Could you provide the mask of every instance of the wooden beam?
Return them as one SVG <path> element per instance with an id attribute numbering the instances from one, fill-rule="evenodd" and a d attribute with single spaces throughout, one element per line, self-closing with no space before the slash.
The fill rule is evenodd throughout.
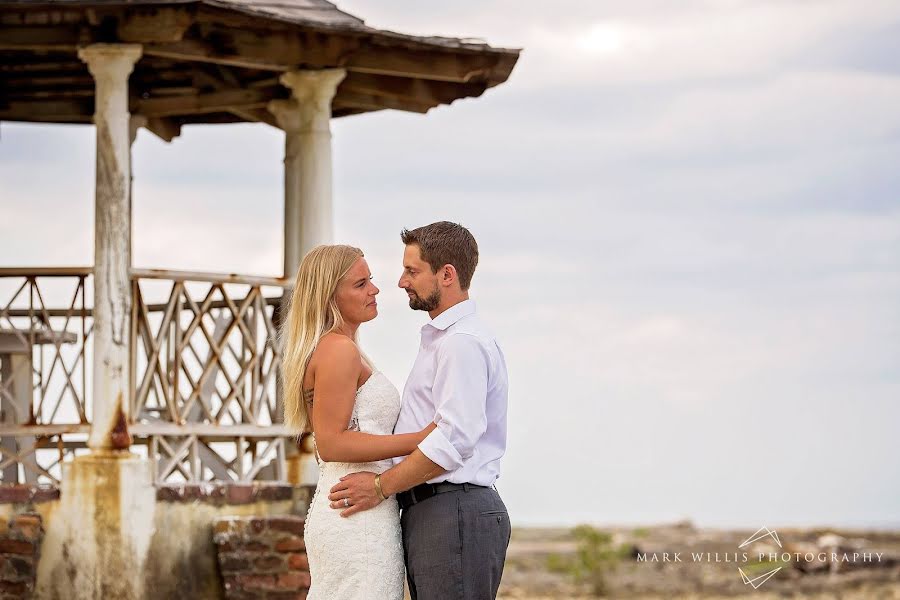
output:
<path id="1" fill-rule="evenodd" d="M 136 100 L 136 112 L 145 115 L 149 118 L 218 112 L 228 112 L 233 108 L 255 108 L 264 107 L 268 101 L 277 97 L 278 91 L 271 89 L 238 89 L 196 95 L 141 99 Z"/>
<path id="2" fill-rule="evenodd" d="M 0 73 L 7 73 L 20 75 L 24 76 L 25 74 L 34 73 L 38 76 L 52 76 L 61 72 L 70 73 L 81 72 L 88 73 L 86 65 L 78 60 L 64 62 L 60 62 L 59 57 L 55 57 L 55 62 L 43 62 L 44 57 L 36 57 L 30 54 L 26 55 L 29 62 L 16 62 L 11 58 L 15 56 L 17 60 L 21 60 L 21 55 L 9 54 L 0 58 Z"/>
<path id="3" fill-rule="evenodd" d="M 375 44 L 362 44 L 358 38 L 334 35 L 318 36 L 300 31 L 278 31 L 226 30 L 209 25 L 201 30 L 201 38 L 187 38 L 171 43 L 149 44 L 144 47 L 144 55 L 258 69 L 284 71 L 303 66 L 314 68 L 344 67 L 353 72 L 455 82 L 467 82 L 478 76 L 485 79 L 498 60 L 497 55 L 476 53 L 401 48 Z"/>
<path id="4" fill-rule="evenodd" d="M 281 64 L 284 70 L 300 66 L 321 67 L 343 67 L 357 72 L 411 77 L 443 81 L 465 82 L 483 74 L 484 80 L 500 59 L 500 53 L 449 48 L 442 50 L 428 48 L 425 44 L 417 45 L 401 39 L 379 39 L 375 36 L 361 36 L 354 32 L 298 32 L 287 29 L 280 31 L 270 29 L 262 33 L 251 32 L 251 27 L 272 26 L 264 17 L 240 15 L 232 11 L 223 11 L 204 6 L 195 17 L 197 23 L 208 26 L 203 35 L 203 39 L 209 39 L 214 31 L 228 31 L 227 39 L 233 52 L 245 57 L 252 56 L 268 64 Z M 240 35 L 231 35 L 234 30 L 240 31 Z"/>
<path id="5" fill-rule="evenodd" d="M 193 72 L 194 86 L 199 87 L 211 87 L 216 90 L 223 90 L 241 88 L 253 89 L 259 87 L 275 87 L 279 85 L 278 78 L 266 78 L 264 86 L 254 85 L 258 82 L 241 82 L 237 76 L 228 67 L 221 65 L 211 65 L 203 67 L 194 67 Z M 271 113 L 264 108 L 249 108 L 231 107 L 228 112 L 248 122 L 263 122 L 279 129 L 277 121 Z"/>
<path id="6" fill-rule="evenodd" d="M 496 56 L 483 54 L 455 53 L 451 51 L 415 50 L 374 45 L 365 46 L 351 55 L 342 66 L 353 72 L 420 78 L 442 81 L 466 82 L 478 76 L 486 76 L 497 60 Z"/>
<path id="7" fill-rule="evenodd" d="M 195 86 L 191 85 L 182 86 L 164 87 L 146 86 L 134 86 L 138 87 L 152 97 L 167 96 L 178 96 L 193 95 L 199 93 Z"/>
<path id="8" fill-rule="evenodd" d="M 509 71 L 517 58 L 513 53 L 487 53 L 453 49 L 439 50 L 411 46 L 389 45 L 387 41 L 346 34 L 309 32 L 298 28 L 275 30 L 229 28 L 204 20 L 201 13 L 197 15 L 197 27 L 190 29 L 191 9 L 181 7 L 168 9 L 148 9 L 150 13 L 134 12 L 119 24 L 118 35 L 122 40 L 144 43 L 144 55 L 183 61 L 199 62 L 263 70 L 282 71 L 298 68 L 345 67 L 349 72 L 461 83 L 477 80 L 496 83 L 497 70 Z M 74 51 L 78 46 L 97 41 L 91 29 L 84 27 L 20 27 L 0 26 L 0 50 Z M 189 30 L 192 37 L 184 37 Z"/>
<path id="9" fill-rule="evenodd" d="M 198 37 L 186 38 L 176 42 L 147 44 L 144 48 L 144 54 L 178 60 L 185 60 L 261 70 L 286 71 L 302 65 L 315 68 L 336 66 L 348 52 L 357 47 L 355 38 L 327 36 L 313 36 L 300 30 L 262 31 L 233 29 L 227 30 L 206 24 L 200 29 Z"/>
<path id="10" fill-rule="evenodd" d="M 42 27 L 38 26 L 0 26 L 0 50 L 35 51 L 75 51 L 79 44 L 91 42 L 80 33 L 79 28 L 52 26 Z"/>
<path id="11" fill-rule="evenodd" d="M 236 88 L 241 87 L 242 85 L 238 77 L 228 68 L 221 65 L 215 65 L 216 72 L 225 84 L 223 87 Z M 277 86 L 277 81 L 272 84 Z"/>
<path id="12" fill-rule="evenodd" d="M 492 87 L 504 83 L 509 77 L 519 58 L 519 50 L 505 52 L 499 55 L 496 65 L 489 75 L 488 80 L 488 87 Z"/>
<path id="13" fill-rule="evenodd" d="M 242 436 L 267 439 L 271 438 L 296 436 L 283 424 L 262 425 L 243 424 L 239 425 L 221 425 L 201 423 L 180 425 L 167 422 L 156 422 L 154 423 L 136 423 L 129 426 L 129 431 L 132 435 L 141 436 L 157 435 L 168 436 L 184 436 L 195 435 L 206 438 L 225 438 Z"/>
<path id="14" fill-rule="evenodd" d="M 36 26 L 12 26 L 8 25 L 0 27 L 0 50 L 67 51 L 72 51 L 81 46 L 100 41 L 136 43 L 162 43 L 179 41 L 193 22 L 192 9 L 185 7 L 134 7 L 118 17 L 116 25 L 116 39 L 99 39 L 93 29 L 87 26 L 58 25 Z"/>
<path id="15" fill-rule="evenodd" d="M 268 439 L 280 437 L 296 437 L 287 427 L 281 424 L 267 425 L 242 424 L 238 425 L 220 425 L 201 423 L 181 425 L 162 421 L 153 423 L 135 423 L 128 426 L 129 433 L 136 436 L 160 435 L 165 436 L 184 436 L 195 435 L 212 440 L 225 440 L 242 436 L 247 437 Z M 0 429 L 0 436 L 13 436 L 17 437 L 34 436 L 48 436 L 66 434 L 82 434 L 90 432 L 90 424 L 34 425 L 14 424 L 16 425 L 1 424 Z M 53 444 L 50 449 L 56 448 Z"/>
<path id="16" fill-rule="evenodd" d="M 385 110 L 383 107 L 378 109 L 372 108 L 367 109 L 365 108 L 345 107 L 337 106 L 332 108 L 332 119 L 339 118 L 360 114 L 376 112 L 379 110 Z"/>
<path id="17" fill-rule="evenodd" d="M 27 436 L 48 436 L 64 434 L 81 433 L 89 433 L 91 425 L 87 424 L 40 425 L 14 424 L 16 425 L 3 424 L 0 428 L 0 436 L 14 436 L 18 437 Z"/>
<path id="18" fill-rule="evenodd" d="M 276 119 L 266 108 L 250 109 L 231 108 L 228 112 L 249 122 L 259 122 L 268 124 L 275 128 L 280 129 Z"/>
<path id="19" fill-rule="evenodd" d="M 93 87 L 69 88 L 38 87 L 34 88 L 20 86 L 15 88 L 10 88 L 3 97 L 11 101 L 28 101 L 46 99 L 81 98 L 88 98 L 93 99 L 95 92 Z"/>
<path id="20" fill-rule="evenodd" d="M 29 86 L 39 87 L 44 86 L 60 89 L 70 86 L 88 86 L 93 88 L 94 80 L 87 70 L 83 72 L 39 72 L 32 75 L 22 73 L 6 74 L 0 67 L 0 84 L 4 85 L 6 90 L 16 90 Z"/>
<path id="21" fill-rule="evenodd" d="M 193 22 L 193 11 L 187 7 L 134 7 L 118 21 L 116 31 L 119 41 L 135 43 L 176 42 L 182 39 L 184 34 Z"/>
<path id="22" fill-rule="evenodd" d="M 88 276 L 93 274 L 93 267 L 88 266 L 82 267 L 0 267 L 0 277 L 67 277 Z"/>
<path id="23" fill-rule="evenodd" d="M 154 134 L 165 142 L 171 142 L 174 138 L 179 136 L 181 132 L 181 125 L 171 119 L 165 118 L 148 118 L 145 125 L 146 129 Z"/>
<path id="24" fill-rule="evenodd" d="M 209 87 L 215 90 L 232 89 L 236 89 L 246 87 L 261 87 L 253 85 L 256 82 L 246 81 L 242 81 L 231 71 L 229 67 L 217 64 L 211 65 L 196 65 L 191 70 L 191 75 L 194 86 L 199 88 L 204 87 Z M 277 77 L 266 77 L 268 87 L 279 85 Z"/>
<path id="25" fill-rule="evenodd" d="M 196 67 L 191 70 L 192 81 L 195 88 L 211 88 L 215 90 L 219 90 L 224 88 L 223 82 L 217 77 L 208 72 L 205 68 Z M 236 88 L 240 86 L 232 86 Z"/>
<path id="26" fill-rule="evenodd" d="M 287 288 L 293 286 L 293 278 L 283 277 L 269 277 L 228 273 L 197 272 L 161 269 L 143 269 L 131 268 L 129 272 L 132 279 L 157 279 L 175 281 L 195 281 L 215 283 L 230 283 L 278 287 Z"/>
<path id="27" fill-rule="evenodd" d="M 0 120 L 35 122 L 91 122 L 93 117 L 93 99 L 87 100 L 30 100 L 26 101 L 12 100 L 5 102 L 3 96 L 0 96 Z"/>
<path id="28" fill-rule="evenodd" d="M 484 82 L 473 82 L 463 83 L 427 80 L 405 77 L 388 76 L 357 72 L 350 72 L 341 84 L 339 89 L 358 93 L 362 93 L 404 100 L 411 100 L 426 104 L 448 104 L 459 98 L 480 96 L 488 85 Z"/>
<path id="29" fill-rule="evenodd" d="M 290 69 L 294 65 L 278 57 L 261 58 L 257 57 L 244 57 L 234 52 L 219 52 L 211 43 L 190 39 L 184 39 L 178 42 L 159 44 L 149 44 L 144 46 L 143 52 L 145 56 L 152 56 L 181 61 L 189 61 L 263 70 L 282 71 Z"/>
<path id="30" fill-rule="evenodd" d="M 341 107 L 363 108 L 369 110 L 374 110 L 386 108 L 405 111 L 421 113 L 423 114 L 435 107 L 438 103 L 427 104 L 411 100 L 403 100 L 387 97 L 358 93 L 347 91 L 339 91 L 333 102 L 335 107 Z"/>

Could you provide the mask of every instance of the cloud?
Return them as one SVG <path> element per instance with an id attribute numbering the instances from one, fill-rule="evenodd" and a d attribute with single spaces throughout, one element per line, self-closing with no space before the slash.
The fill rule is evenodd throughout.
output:
<path id="1" fill-rule="evenodd" d="M 473 289 L 480 311 L 497 331 L 511 371 L 510 446 L 500 486 L 517 522 L 648 521 L 689 516 L 701 522 L 758 527 L 758 522 L 848 522 L 897 520 L 897 394 L 900 390 L 900 171 L 900 84 L 896 46 L 900 9 L 894 2 L 815 1 L 557 2 L 470 1 L 423 6 L 410 0 L 376 4 L 353 1 L 340 7 L 401 31 L 482 36 L 495 44 L 526 47 L 510 81 L 474 100 L 461 101 L 420 116 L 386 111 L 334 121 L 336 237 L 364 248 L 380 292 L 380 317 L 363 328 L 362 339 L 375 362 L 401 387 L 415 354 L 423 313 L 411 311 L 399 291 L 400 229 L 446 218 L 464 223 L 477 235 L 482 254 Z M 189 127 L 172 145 L 141 133 L 135 146 L 134 261 L 139 266 L 276 274 L 281 270 L 282 136 L 272 128 L 257 126 Z M 0 151 L 0 210 L 0 248 L 6 264 L 83 264 L 92 260 L 92 129 L 4 124 Z M 872 469 L 856 468 L 861 455 Z"/>

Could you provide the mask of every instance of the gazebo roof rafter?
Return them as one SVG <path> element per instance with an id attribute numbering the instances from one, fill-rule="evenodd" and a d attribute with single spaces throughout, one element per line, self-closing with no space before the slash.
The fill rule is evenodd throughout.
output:
<path id="1" fill-rule="evenodd" d="M 116 0 L 0 0 L 0 120 L 89 124 L 93 113 L 93 79 L 77 56 L 78 48 L 97 43 L 133 43 L 142 45 L 142 55 L 130 79 L 130 110 L 147 118 L 150 129 L 168 140 L 182 125 L 195 123 L 262 122 L 276 125 L 266 108 L 268 101 L 287 98 L 290 92 L 277 81 L 280 73 L 300 69 L 344 68 L 347 73 L 333 100 L 332 111 L 335 117 L 385 109 L 425 113 L 433 107 L 467 97 L 476 97 L 509 77 L 520 51 L 490 47 L 485 43 L 453 38 L 409 36 L 372 28 L 323 0 L 287 0 L 264 2 L 257 0 L 159 0 L 152 2 Z"/>

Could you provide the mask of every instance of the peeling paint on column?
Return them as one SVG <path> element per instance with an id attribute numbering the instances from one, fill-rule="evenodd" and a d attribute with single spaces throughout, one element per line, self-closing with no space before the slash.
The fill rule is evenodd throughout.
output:
<path id="1" fill-rule="evenodd" d="M 108 261 L 108 268 L 104 269 L 106 278 L 107 300 L 109 310 L 112 344 L 123 347 L 127 346 L 128 318 L 130 311 L 130 285 L 127 277 L 124 283 L 115 277 L 123 272 L 127 272 L 130 266 L 130 208 L 127 201 L 128 193 L 129 170 L 119 165 L 115 152 L 108 151 L 114 147 L 109 127 L 97 125 L 97 160 L 96 187 L 98 196 L 95 208 L 95 259 Z M 121 201 L 122 197 L 126 199 L 125 205 Z M 100 198 L 101 193 L 106 197 Z"/>
<path id="2" fill-rule="evenodd" d="M 118 409 L 116 412 L 116 420 L 111 435 L 111 439 L 112 447 L 116 449 L 129 449 L 132 443 L 132 438 L 128 430 L 126 415 L 122 409 L 123 398 L 121 394 L 117 397 L 117 403 Z"/>
<path id="3" fill-rule="evenodd" d="M 48 600 L 91 600 L 95 599 L 138 600 L 158 597 L 148 592 L 144 573 L 154 529 L 156 496 L 150 463 L 139 457 L 123 451 L 94 451 L 64 464 L 60 504 L 53 519 L 49 520 L 38 571 L 38 579 L 35 597 Z"/>
<path id="4" fill-rule="evenodd" d="M 129 387 L 128 371 L 131 299 L 129 272 L 131 261 L 130 172 L 131 120 L 128 111 L 128 78 L 142 51 L 140 45 L 118 44 L 95 44 L 79 50 L 79 56 L 88 66 L 96 84 L 94 121 L 97 133 L 95 223 L 93 361 L 92 426 L 88 445 L 93 449 L 128 448 L 131 441 L 127 431 Z"/>

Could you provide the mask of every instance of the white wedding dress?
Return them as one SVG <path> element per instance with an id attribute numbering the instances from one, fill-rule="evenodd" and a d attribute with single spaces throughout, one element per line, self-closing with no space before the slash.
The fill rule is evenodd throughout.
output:
<path id="1" fill-rule="evenodd" d="M 323 462 L 316 451 L 320 474 L 305 522 L 305 540 L 312 585 L 306 597 L 310 600 L 402 600 L 404 593 L 405 571 L 398 503 L 393 495 L 372 509 L 357 513 L 345 518 L 340 516 L 341 511 L 330 507 L 328 497 L 330 490 L 342 476 L 359 471 L 382 472 L 393 466 L 391 460 L 363 463 Z M 358 390 L 349 429 L 375 434 L 392 434 L 400 409 L 400 395 L 396 387 L 377 369 Z"/>

